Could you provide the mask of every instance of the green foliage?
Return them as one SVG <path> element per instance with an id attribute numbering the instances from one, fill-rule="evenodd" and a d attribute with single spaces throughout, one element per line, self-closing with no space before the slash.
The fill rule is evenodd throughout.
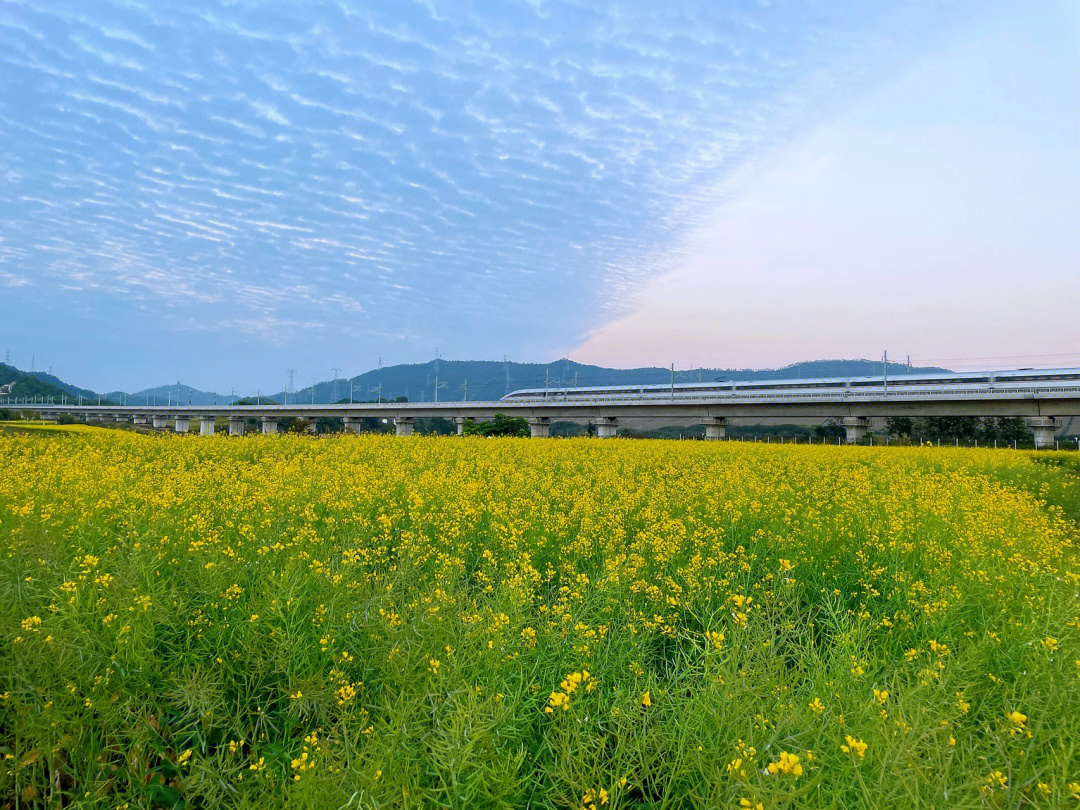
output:
<path id="1" fill-rule="evenodd" d="M 435 417 L 431 418 L 417 418 L 414 422 L 414 431 L 421 435 L 440 435 L 445 436 L 456 435 L 456 426 L 455 422 L 449 419 L 441 417 Z"/>
<path id="2" fill-rule="evenodd" d="M 550 426 L 550 437 L 575 437 L 587 435 L 587 426 L 575 422 L 567 421 L 553 421 Z"/>
<path id="3" fill-rule="evenodd" d="M 516 417 L 509 417 L 502 413 L 496 413 L 492 421 L 466 421 L 463 427 L 463 435 L 472 436 L 503 437 L 530 437 L 530 430 L 527 419 Z"/>
<path id="4" fill-rule="evenodd" d="M 898 437 L 908 437 L 912 436 L 913 426 L 913 420 L 909 417 L 886 417 L 886 431 L 889 436 Z"/>
<path id="5" fill-rule="evenodd" d="M 927 417 L 908 420 L 906 435 L 926 441 L 948 443 L 959 442 L 966 445 L 976 442 L 983 445 L 990 445 L 996 440 L 1001 443 L 1010 443 L 1014 441 L 1030 444 L 1032 440 L 1032 433 L 1021 417 Z M 901 435 L 896 433 L 890 429 L 892 435 Z"/>

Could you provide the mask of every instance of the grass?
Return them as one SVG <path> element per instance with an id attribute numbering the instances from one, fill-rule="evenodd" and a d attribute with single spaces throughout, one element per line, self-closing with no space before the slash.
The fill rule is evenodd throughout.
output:
<path id="1" fill-rule="evenodd" d="M 1080 807 L 1080 754 L 1074 717 L 1080 716 L 1080 607 L 1077 603 L 1077 469 L 1070 455 L 976 450 L 565 440 L 147 436 L 84 429 L 0 435 L 0 646 L 0 793 L 11 806 L 148 807 L 793 807 Z"/>

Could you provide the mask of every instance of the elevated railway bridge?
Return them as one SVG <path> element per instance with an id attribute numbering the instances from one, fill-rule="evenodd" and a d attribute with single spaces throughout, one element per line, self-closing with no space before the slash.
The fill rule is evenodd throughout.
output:
<path id="1" fill-rule="evenodd" d="M 186 433 L 197 420 L 201 435 L 213 435 L 219 420 L 227 420 L 230 435 L 243 433 L 250 418 L 257 419 L 263 433 L 275 433 L 282 418 L 340 417 L 347 431 L 358 431 L 361 419 L 372 417 L 394 421 L 398 435 L 410 435 L 416 418 L 441 417 L 455 420 L 460 434 L 467 420 L 490 419 L 496 412 L 528 419 L 533 437 L 548 437 L 551 423 L 558 420 L 590 421 L 595 424 L 598 438 L 614 437 L 622 419 L 663 418 L 699 420 L 705 427 L 707 439 L 723 439 L 727 420 L 753 418 L 836 419 L 842 423 L 848 443 L 858 443 L 865 437 L 872 417 L 1023 417 L 1034 432 L 1036 447 L 1052 447 L 1061 418 L 1080 416 L 1080 369 L 1024 369 L 1015 371 L 943 375 L 916 375 L 737 382 L 720 381 L 663 385 L 518 390 L 494 401 L 209 405 L 103 405 L 23 401 L 11 396 L 0 398 L 0 406 L 38 413 L 45 420 L 67 414 L 91 421 L 131 422 Z"/>

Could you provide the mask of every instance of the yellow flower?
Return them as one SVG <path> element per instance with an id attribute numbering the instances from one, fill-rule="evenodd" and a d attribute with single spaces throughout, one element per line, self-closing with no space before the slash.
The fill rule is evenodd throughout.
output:
<path id="1" fill-rule="evenodd" d="M 819 697 L 815 697 L 813 701 L 809 705 L 809 707 L 814 713 L 819 714 L 824 711 L 824 705 Z"/>
<path id="2" fill-rule="evenodd" d="M 1005 717 L 1013 723 L 1021 727 L 1025 725 L 1027 718 L 1027 716 L 1015 710 L 1006 714 Z"/>
<path id="3" fill-rule="evenodd" d="M 880 690 L 876 689 L 872 689 L 874 697 L 878 704 L 884 704 L 887 700 L 889 696 L 889 692 L 886 690 Z"/>
<path id="4" fill-rule="evenodd" d="M 641 705 L 644 707 L 648 707 L 652 706 L 652 702 L 650 692 L 646 691 L 643 695 L 641 701 Z"/>
<path id="5" fill-rule="evenodd" d="M 773 775 L 780 774 L 784 774 L 797 777 L 803 774 L 803 770 L 799 756 L 786 752 L 781 752 L 778 760 L 768 764 L 767 769 L 768 773 Z"/>
<path id="6" fill-rule="evenodd" d="M 846 735 L 846 744 L 841 745 L 841 752 L 853 754 L 858 758 L 864 758 L 867 747 L 866 743 L 849 735 Z"/>
<path id="7" fill-rule="evenodd" d="M 351 700 L 356 696 L 357 692 L 356 688 L 352 684 L 345 683 L 336 691 L 337 702 L 339 706 L 343 705 Z"/>
<path id="8" fill-rule="evenodd" d="M 545 713 L 551 714 L 556 709 L 560 708 L 566 711 L 570 708 L 569 699 L 568 695 L 562 692 L 555 691 L 550 694 L 549 699 L 549 704 L 545 709 Z"/>
<path id="9" fill-rule="evenodd" d="M 986 777 L 983 791 L 992 791 L 996 789 L 1003 789 L 1007 787 L 1007 777 L 999 770 L 995 770 Z"/>

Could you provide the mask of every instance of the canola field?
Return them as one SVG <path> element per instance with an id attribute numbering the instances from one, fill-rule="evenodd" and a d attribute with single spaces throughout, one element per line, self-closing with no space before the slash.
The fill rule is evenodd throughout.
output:
<path id="1" fill-rule="evenodd" d="M 196 437 L 87 430 L 0 435 L 0 804 L 5 807 L 620 808 L 1080 807 L 1080 467 L 1067 455 L 925 448 L 859 448 L 698 442 L 361 437 Z"/>

